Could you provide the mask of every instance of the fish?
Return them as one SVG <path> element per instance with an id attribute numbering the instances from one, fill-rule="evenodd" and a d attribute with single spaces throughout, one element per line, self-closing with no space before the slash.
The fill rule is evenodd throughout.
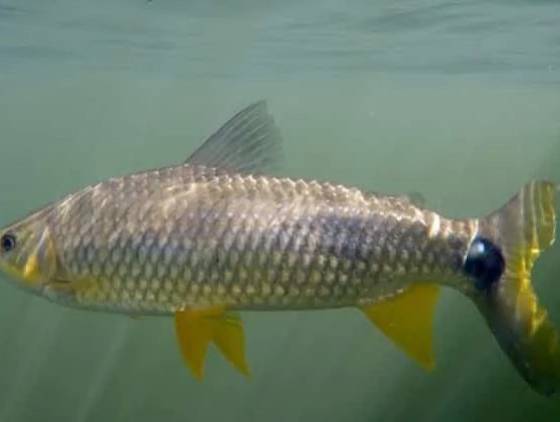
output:
<path id="1" fill-rule="evenodd" d="M 246 311 L 318 310 L 351 307 L 359 310 L 398 347 L 428 371 L 435 367 L 432 333 L 435 308 L 441 287 L 456 289 L 471 301 L 483 316 L 498 343 L 522 377 L 538 394 L 553 395 L 560 387 L 560 337 L 545 307 L 539 303 L 530 274 L 539 255 L 554 243 L 556 227 L 556 195 L 559 189 L 553 182 L 535 180 L 527 184 L 500 209 L 482 217 L 454 219 L 430 210 L 418 195 L 387 195 L 324 181 L 297 179 L 277 175 L 275 170 L 282 159 L 282 138 L 265 101 L 255 102 L 237 113 L 195 150 L 188 159 L 165 167 L 109 178 L 62 197 L 0 230 L 0 268 L 19 287 L 59 304 L 75 308 L 135 316 L 173 316 L 181 356 L 196 379 L 203 379 L 208 348 L 213 344 L 240 373 L 250 375 L 245 348 L 245 334 L 240 313 Z"/>

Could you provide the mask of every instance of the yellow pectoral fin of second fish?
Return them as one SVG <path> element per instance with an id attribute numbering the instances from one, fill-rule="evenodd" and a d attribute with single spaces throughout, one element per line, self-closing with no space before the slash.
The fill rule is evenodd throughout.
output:
<path id="1" fill-rule="evenodd" d="M 212 341 L 232 365 L 245 375 L 249 375 L 249 369 L 245 357 L 245 343 L 243 325 L 238 315 L 226 312 L 222 307 L 181 311 L 175 313 L 175 328 L 182 355 L 196 379 L 202 380 L 204 373 L 204 364 L 208 346 Z"/>
<path id="2" fill-rule="evenodd" d="M 439 287 L 435 284 L 414 284 L 397 296 L 361 309 L 377 327 L 423 367 L 428 370 L 434 369 L 435 363 L 432 342 L 433 315 L 439 292 Z"/>

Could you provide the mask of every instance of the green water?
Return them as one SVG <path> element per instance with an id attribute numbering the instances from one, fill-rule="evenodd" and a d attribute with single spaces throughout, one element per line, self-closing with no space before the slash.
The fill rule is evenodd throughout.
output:
<path id="1" fill-rule="evenodd" d="M 477 215 L 493 210 L 531 178 L 560 178 L 560 4 L 556 1 L 228 1 L 12 1 L 0 0 L 0 221 L 2 225 L 63 194 L 106 177 L 180 161 L 234 112 L 256 99 L 266 98 L 285 139 L 285 175 L 331 180 L 383 192 L 423 192 L 429 206 L 453 217 Z M 126 317 L 66 309 L 19 291 L 2 276 L 0 288 L 0 421 L 383 421 L 560 420 L 560 400 L 540 397 L 517 375 L 471 303 L 457 292 L 446 290 L 438 306 L 435 333 L 438 367 L 427 375 L 383 337 L 356 310 L 244 314 L 252 379 L 247 381 L 233 371 L 213 349 L 208 356 L 206 381 L 199 383 L 190 377 L 179 356 L 171 319 Z M 555 321 L 560 325 L 560 247 L 545 255 L 537 267 L 536 288 Z"/>

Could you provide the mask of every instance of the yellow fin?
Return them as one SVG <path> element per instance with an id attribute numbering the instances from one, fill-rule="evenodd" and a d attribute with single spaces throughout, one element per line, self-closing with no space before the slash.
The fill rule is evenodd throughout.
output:
<path id="1" fill-rule="evenodd" d="M 48 229 L 45 229 L 33 251 L 28 256 L 21 275 L 26 282 L 33 284 L 38 282 L 41 280 L 50 279 L 55 271 L 57 259 L 53 243 Z"/>
<path id="2" fill-rule="evenodd" d="M 237 315 L 226 313 L 224 309 L 219 307 L 205 309 L 180 311 L 175 313 L 175 326 L 180 348 L 184 359 L 195 377 L 200 380 L 203 378 L 206 353 L 209 343 L 213 342 L 232 365 L 245 375 L 249 374 L 248 366 L 245 358 L 244 333 L 241 320 Z"/>
<path id="3" fill-rule="evenodd" d="M 203 378 L 205 357 L 208 345 L 212 338 L 211 325 L 198 311 L 183 311 L 175 313 L 175 328 L 181 352 L 184 359 L 196 379 L 200 380 Z"/>
<path id="4" fill-rule="evenodd" d="M 391 339 L 411 357 L 427 370 L 433 369 L 435 365 L 432 342 L 432 324 L 435 305 L 438 297 L 439 287 L 435 284 L 425 284 L 413 284 L 402 293 L 390 299 L 362 308 L 367 317 L 387 336 Z"/>
<path id="5" fill-rule="evenodd" d="M 248 376 L 250 372 L 245 356 L 245 339 L 243 326 L 239 315 L 230 313 L 225 313 L 215 327 L 213 341 L 222 353 L 231 364 L 244 375 Z"/>
<path id="6" fill-rule="evenodd" d="M 30 282 L 35 282 L 40 275 L 40 268 L 38 260 L 36 253 L 32 253 L 28 258 L 25 264 L 23 272 L 23 278 Z"/>

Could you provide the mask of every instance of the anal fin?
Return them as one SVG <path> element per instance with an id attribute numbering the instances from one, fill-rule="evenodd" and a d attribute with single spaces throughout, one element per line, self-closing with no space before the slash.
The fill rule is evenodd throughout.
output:
<path id="1" fill-rule="evenodd" d="M 245 357 L 245 344 L 243 325 L 238 315 L 226 312 L 221 306 L 212 308 L 180 311 L 175 313 L 175 328 L 182 356 L 196 379 L 202 380 L 204 373 L 204 367 L 207 350 L 210 343 L 214 343 L 230 363 L 244 375 L 249 375 L 249 369 Z"/>
<path id="2" fill-rule="evenodd" d="M 410 286 L 402 293 L 396 296 L 378 303 L 362 308 L 367 317 L 388 337 L 411 357 L 427 370 L 434 369 L 435 363 L 432 342 L 433 315 L 439 292 L 439 285 L 419 283 Z"/>

